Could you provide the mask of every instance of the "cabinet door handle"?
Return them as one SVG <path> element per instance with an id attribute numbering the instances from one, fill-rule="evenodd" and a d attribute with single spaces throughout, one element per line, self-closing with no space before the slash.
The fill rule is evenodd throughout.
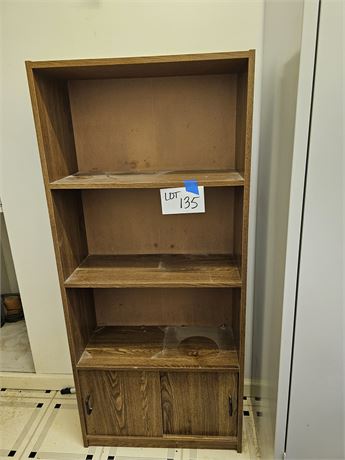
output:
<path id="1" fill-rule="evenodd" d="M 230 395 L 228 399 L 229 405 L 229 414 L 232 418 L 233 414 L 233 408 L 232 395 Z"/>
<path id="2" fill-rule="evenodd" d="M 86 397 L 85 402 L 85 407 L 87 415 L 90 415 L 92 412 L 93 408 L 92 403 L 92 399 L 90 394 Z"/>

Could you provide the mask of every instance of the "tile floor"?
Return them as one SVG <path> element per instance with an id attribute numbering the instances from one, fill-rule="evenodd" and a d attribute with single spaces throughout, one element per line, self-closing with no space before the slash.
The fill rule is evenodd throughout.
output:
<path id="1" fill-rule="evenodd" d="M 181 460 L 228 460 L 232 459 L 245 460 L 260 458 L 257 446 L 254 421 L 255 417 L 260 416 L 255 400 L 248 398 L 244 400 L 244 438 L 243 453 L 239 455 L 236 451 L 153 448 L 136 448 L 82 447 L 82 441 L 76 400 L 74 395 L 68 395 L 64 396 L 55 391 L 45 391 L 1 389 L 0 394 L 0 460 L 17 459 L 70 460 Z"/>
<path id="2" fill-rule="evenodd" d="M 35 372 L 26 326 L 24 320 L 13 323 L 5 323 L 3 327 L 0 330 L 0 371 L 9 372 Z"/>

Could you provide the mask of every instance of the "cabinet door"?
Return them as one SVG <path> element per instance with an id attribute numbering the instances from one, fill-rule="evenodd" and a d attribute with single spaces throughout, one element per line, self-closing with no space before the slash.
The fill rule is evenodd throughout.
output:
<path id="1" fill-rule="evenodd" d="M 121 371 L 81 371 L 79 375 L 82 393 L 87 430 L 87 434 L 98 435 L 129 436 L 162 436 L 162 425 L 159 372 Z"/>
<path id="2" fill-rule="evenodd" d="M 186 372 L 169 372 L 161 374 L 161 390 L 163 421 L 163 434 L 178 435 L 234 436 L 237 434 L 237 387 L 238 377 L 236 373 Z"/>

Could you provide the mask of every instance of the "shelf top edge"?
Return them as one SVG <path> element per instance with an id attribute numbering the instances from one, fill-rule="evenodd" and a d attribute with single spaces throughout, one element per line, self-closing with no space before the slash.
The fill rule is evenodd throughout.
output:
<path id="1" fill-rule="evenodd" d="M 119 255 L 89 255 L 83 261 L 64 282 L 66 288 L 88 287 L 93 288 L 124 287 L 169 287 L 173 288 L 180 287 L 242 287 L 242 282 L 238 267 L 233 257 L 228 255 L 192 255 L 188 256 L 181 254 L 145 254 L 137 256 Z M 128 279 L 122 276 L 118 279 L 119 273 L 124 271 L 128 273 L 138 273 L 135 278 Z M 219 266 L 215 276 L 210 278 L 209 273 Z M 190 269 L 181 271 L 175 269 L 187 265 Z M 167 269 L 161 272 L 160 267 L 163 261 Z M 187 276 L 194 272 L 193 278 Z M 107 275 L 105 280 L 100 275 Z M 199 278 L 194 274 L 199 272 Z M 167 280 L 166 273 L 170 274 Z"/>
<path id="2" fill-rule="evenodd" d="M 60 60 L 41 60 L 35 61 L 27 60 L 26 63 L 27 67 L 33 69 L 47 69 L 58 68 L 62 69 L 67 68 L 74 67 L 78 68 L 92 66 L 92 67 L 121 65 L 132 64 L 171 63 L 198 61 L 229 60 L 242 59 L 248 59 L 254 56 L 256 50 L 250 49 L 252 50 L 242 51 L 216 52 L 212 53 L 185 54 L 169 55 L 143 56 L 108 58 L 90 58 L 82 59 Z"/>
<path id="3" fill-rule="evenodd" d="M 240 372 L 240 365 L 236 364 L 225 366 L 215 365 L 214 367 L 210 366 L 194 366 L 196 367 L 188 366 L 183 367 L 181 366 L 152 366 L 130 365 L 88 365 L 83 363 L 79 361 L 76 366 L 77 370 L 81 371 L 92 371 L 96 370 L 101 371 L 119 370 L 123 371 L 130 370 L 158 371 L 189 372 Z"/>
<path id="4" fill-rule="evenodd" d="M 234 174 L 243 175 L 243 171 L 235 169 L 212 169 L 207 170 L 147 170 L 131 171 L 127 170 L 121 171 L 113 171 L 109 170 L 99 171 L 78 171 L 67 176 L 62 179 L 73 177 L 95 176 L 95 177 L 104 175 L 108 176 L 120 176 L 124 177 L 129 176 L 154 176 L 161 177 L 180 174 L 183 175 L 206 175 L 204 176 L 213 175 L 219 175 Z"/>
<path id="5" fill-rule="evenodd" d="M 235 170 L 225 170 L 223 171 L 177 171 L 139 172 L 79 172 L 56 180 L 49 183 L 50 188 L 115 188 L 161 188 L 167 186 L 184 187 L 184 180 L 189 179 L 197 180 L 202 185 L 210 187 L 225 186 L 237 186 L 244 185 L 244 174 Z"/>

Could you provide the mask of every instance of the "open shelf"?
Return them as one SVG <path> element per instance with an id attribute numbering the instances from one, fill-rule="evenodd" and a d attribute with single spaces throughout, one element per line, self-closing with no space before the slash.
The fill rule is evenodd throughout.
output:
<path id="1" fill-rule="evenodd" d="M 137 255 L 133 256 L 123 255 L 90 255 L 78 266 L 65 282 L 65 286 L 71 288 L 93 288 L 168 287 L 241 287 L 241 279 L 239 269 L 232 257 L 227 255 L 157 255 Z"/>
<path id="2" fill-rule="evenodd" d="M 75 174 L 64 177 L 49 184 L 51 189 L 102 189 L 125 188 L 149 188 L 180 187 L 184 186 L 183 180 L 196 180 L 199 186 L 211 187 L 240 186 L 244 185 L 244 179 L 240 172 L 233 170 L 226 171 L 162 171 L 146 173 L 104 172 L 79 172 Z"/>
<path id="3" fill-rule="evenodd" d="M 111 369 L 166 369 L 173 370 L 190 369 L 239 370 L 238 354 L 235 345 L 231 328 L 215 327 L 156 327 L 152 326 L 132 327 L 121 327 L 109 326 L 96 329 L 92 335 L 77 365 L 77 369 L 100 369 L 104 370 Z"/>

